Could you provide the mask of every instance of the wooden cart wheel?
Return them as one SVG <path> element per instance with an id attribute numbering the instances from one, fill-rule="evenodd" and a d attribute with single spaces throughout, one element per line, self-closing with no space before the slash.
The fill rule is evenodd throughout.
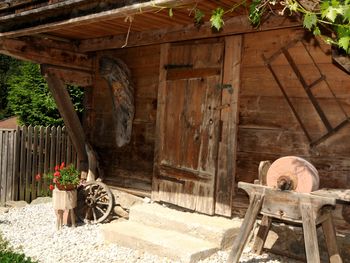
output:
<path id="1" fill-rule="evenodd" d="M 77 215 L 80 220 L 86 223 L 93 224 L 101 223 L 107 218 L 111 211 L 113 206 L 113 196 L 109 188 L 103 183 L 95 181 L 91 181 L 84 184 L 78 188 L 78 198 L 76 212 Z"/>

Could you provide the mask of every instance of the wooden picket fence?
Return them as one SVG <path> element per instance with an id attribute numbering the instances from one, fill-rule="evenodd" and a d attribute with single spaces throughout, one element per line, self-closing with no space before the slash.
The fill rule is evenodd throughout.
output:
<path id="1" fill-rule="evenodd" d="M 48 190 L 48 186 L 42 181 L 35 181 L 36 174 L 44 174 L 53 171 L 56 164 L 64 163 L 69 164 L 78 165 L 77 154 L 66 131 L 65 127 L 55 127 L 21 126 L 14 130 L 6 129 L 0 129 L 0 203 L 3 204 L 7 201 L 12 200 L 24 200 L 29 202 L 39 196 L 47 194 Z"/>

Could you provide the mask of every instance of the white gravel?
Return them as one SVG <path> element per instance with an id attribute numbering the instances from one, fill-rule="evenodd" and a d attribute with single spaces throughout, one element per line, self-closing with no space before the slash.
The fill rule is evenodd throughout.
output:
<path id="1" fill-rule="evenodd" d="M 101 225 L 79 225 L 75 228 L 65 227 L 56 232 L 55 223 L 55 216 L 51 202 L 45 204 L 29 205 L 22 208 L 11 208 L 8 213 L 0 214 L 0 230 L 4 236 L 16 250 L 42 263 L 54 263 L 58 262 L 71 263 L 92 263 L 143 262 L 152 263 L 173 262 L 173 261 L 143 252 L 122 247 L 112 244 L 104 244 L 102 235 L 100 229 Z M 250 253 L 250 248 L 246 247 L 240 261 L 249 263 L 260 262 L 268 263 L 279 262 L 292 263 L 296 261 L 270 254 L 266 254 L 259 256 Z M 201 262 L 205 263 L 212 262 L 220 263 L 226 262 L 228 255 L 228 251 L 222 251 Z"/>

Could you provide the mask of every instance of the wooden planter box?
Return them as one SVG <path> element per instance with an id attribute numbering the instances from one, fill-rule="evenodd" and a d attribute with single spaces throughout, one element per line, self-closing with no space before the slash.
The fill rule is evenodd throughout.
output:
<path id="1" fill-rule="evenodd" d="M 69 219 L 69 215 L 70 215 L 72 226 L 75 226 L 75 218 L 74 209 L 77 205 L 77 190 L 66 191 L 64 190 L 59 190 L 55 188 L 53 191 L 52 200 L 56 215 L 57 219 L 56 225 L 57 229 L 61 228 L 63 224 L 68 224 Z"/>

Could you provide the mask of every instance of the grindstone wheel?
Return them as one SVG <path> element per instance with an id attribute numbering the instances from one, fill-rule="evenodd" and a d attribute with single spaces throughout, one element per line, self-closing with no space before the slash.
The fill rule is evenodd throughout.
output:
<path id="1" fill-rule="evenodd" d="M 318 173 L 316 169 L 312 164 L 305 160 L 299 157 L 293 156 L 287 156 L 278 159 L 272 163 L 270 167 L 267 172 L 266 179 L 266 185 L 283 190 L 290 190 L 298 192 L 308 193 L 317 190 L 319 187 L 319 178 Z"/>
<path id="2" fill-rule="evenodd" d="M 93 224 L 101 223 L 107 218 L 111 211 L 113 206 L 113 196 L 109 188 L 103 183 L 95 181 L 91 181 L 84 184 L 78 188 L 78 201 L 76 211 L 78 218 L 82 221 L 86 223 Z"/>

